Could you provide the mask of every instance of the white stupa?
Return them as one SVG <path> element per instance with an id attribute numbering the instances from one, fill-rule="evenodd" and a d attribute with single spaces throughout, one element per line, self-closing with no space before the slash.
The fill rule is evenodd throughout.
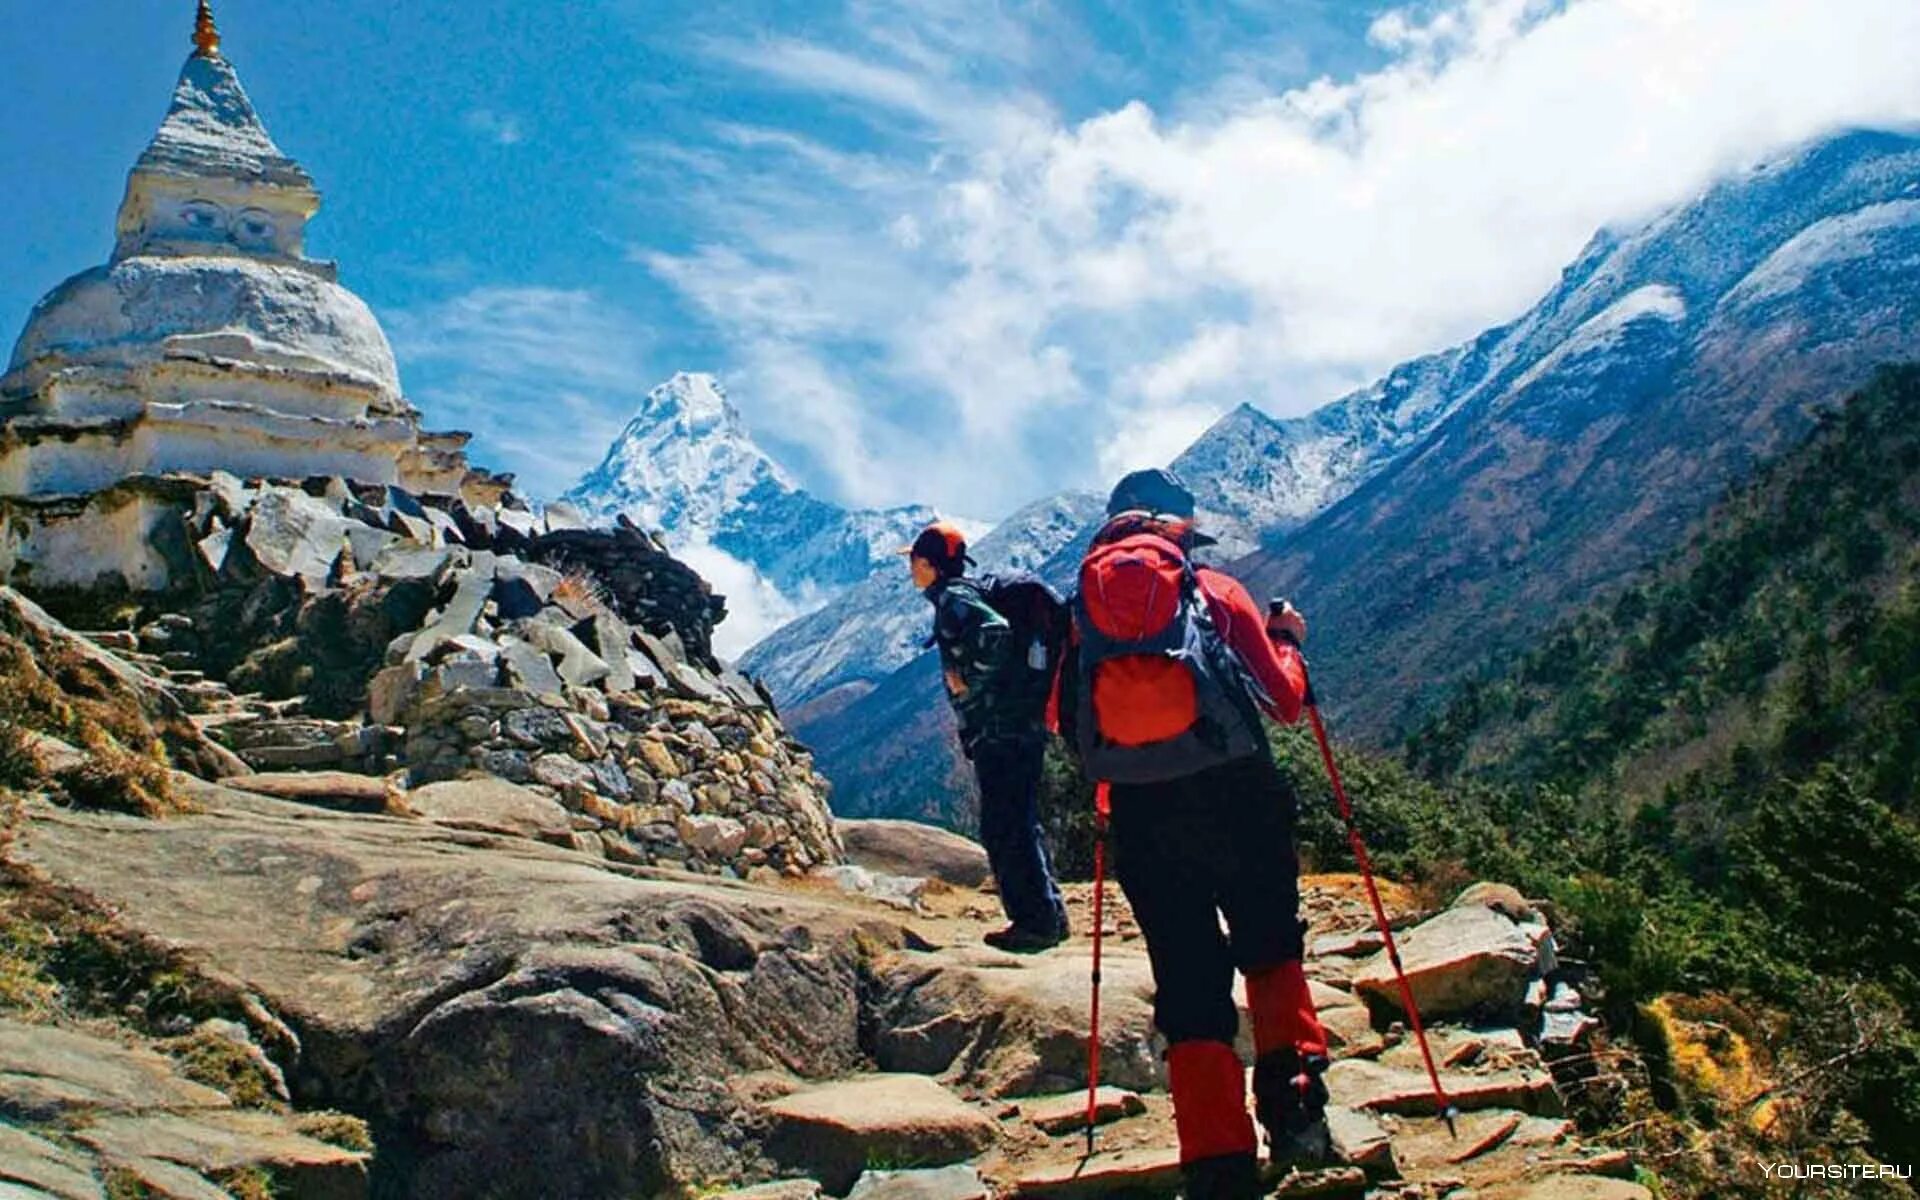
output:
<path id="1" fill-rule="evenodd" d="M 335 265 L 304 257 L 305 227 L 321 202 L 312 180 L 269 136 L 226 57 L 206 1 L 201 0 L 190 56 L 160 128 L 130 174 L 109 262 L 68 279 L 36 305 L 0 382 L 0 496 L 80 495 L 135 477 L 225 470 L 238 475 L 290 478 L 331 475 L 425 492 L 458 493 L 468 473 L 462 452 L 467 434 L 422 434 L 418 413 L 403 397 L 391 347 L 368 305 L 338 283 Z"/>

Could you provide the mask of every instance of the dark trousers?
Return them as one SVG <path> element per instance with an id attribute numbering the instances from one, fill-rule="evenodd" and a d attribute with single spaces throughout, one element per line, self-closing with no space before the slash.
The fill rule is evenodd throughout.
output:
<path id="1" fill-rule="evenodd" d="M 1233 1043 L 1239 1025 L 1233 990 L 1235 968 L 1249 972 L 1302 958 L 1303 932 L 1299 919 L 1298 865 L 1293 834 L 1298 802 L 1291 786 L 1264 751 L 1171 782 L 1111 786 L 1111 826 L 1117 875 L 1146 941 L 1156 984 L 1155 1024 L 1170 1043 L 1199 1040 Z"/>
<path id="2" fill-rule="evenodd" d="M 1068 917 L 1041 838 L 1037 801 L 1046 743 L 1038 739 L 982 741 L 974 746 L 972 756 L 981 796 L 980 833 L 1008 920 L 1023 929 L 1044 933 L 1065 930 Z"/>

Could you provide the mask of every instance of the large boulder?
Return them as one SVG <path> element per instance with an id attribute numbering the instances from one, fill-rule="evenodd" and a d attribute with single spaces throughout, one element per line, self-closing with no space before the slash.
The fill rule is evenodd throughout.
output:
<path id="1" fill-rule="evenodd" d="M 270 486 L 262 490 L 249 516 L 243 542 L 255 565 L 270 575 L 303 578 L 316 586 L 324 584 L 347 543 L 348 529 L 357 524 L 342 516 L 336 506 L 293 488 Z"/>
<path id="2" fill-rule="evenodd" d="M 1017 957 L 980 949 L 951 949 L 939 954 L 910 952 L 898 955 L 880 970 L 874 1054 L 883 1070 L 928 1073 L 1002 1098 L 1053 1094 L 1084 1087 L 1087 1069 L 1087 1018 L 1091 967 L 1089 943 L 1074 941 L 1043 955 Z M 1111 945 L 1103 962 L 1101 1069 L 1103 1082 L 1138 1092 L 1163 1088 L 1164 1071 L 1152 1023 L 1153 980 L 1147 958 L 1136 945 Z"/>
<path id="3" fill-rule="evenodd" d="M 990 869 L 985 851 L 977 842 L 934 826 L 912 821 L 883 819 L 841 819 L 835 825 L 850 862 L 883 874 L 936 879 L 961 888 L 977 888 L 990 877 Z"/>
<path id="4" fill-rule="evenodd" d="M 16 853 L 26 865 L 116 911 L 131 931 L 177 947 L 216 978 L 253 996 L 293 1037 L 274 1049 L 297 1104 L 346 1108 L 375 1120 L 382 1146 L 380 1191 L 424 1197 L 490 1195 L 655 1195 L 767 1172 L 751 1103 L 732 1094 L 728 1080 L 763 1070 L 816 1079 L 843 1076 L 861 1065 L 861 959 L 899 941 L 897 929 L 813 899 L 610 865 L 533 841 L 490 837 L 422 822 L 328 811 L 183 781 L 200 812 L 160 822 L 32 805 Z"/>
<path id="5" fill-rule="evenodd" d="M 1517 1013 L 1524 1001 L 1529 980 L 1540 972 L 1543 940 L 1550 937 L 1544 926 L 1523 926 L 1502 913 L 1476 903 L 1447 910 L 1397 936 L 1403 966 L 1421 1016 L 1432 1019 L 1481 1015 L 1499 1016 Z M 1403 1003 L 1391 960 L 1384 950 L 1362 964 L 1351 980 L 1355 991 L 1377 1007 L 1397 1012 Z"/>
<path id="6" fill-rule="evenodd" d="M 556 800 L 500 779 L 478 778 L 429 784 L 406 794 L 405 805 L 414 815 L 450 827 L 497 833 L 549 842 L 564 846 L 571 844 L 572 827 L 568 813 Z"/>

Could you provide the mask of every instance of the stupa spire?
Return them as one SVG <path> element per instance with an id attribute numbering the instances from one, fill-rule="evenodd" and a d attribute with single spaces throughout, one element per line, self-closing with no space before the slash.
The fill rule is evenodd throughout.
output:
<path id="1" fill-rule="evenodd" d="M 195 27 L 192 40 L 196 48 L 195 53 L 197 57 L 219 57 L 220 36 L 208 0 L 198 0 Z"/>

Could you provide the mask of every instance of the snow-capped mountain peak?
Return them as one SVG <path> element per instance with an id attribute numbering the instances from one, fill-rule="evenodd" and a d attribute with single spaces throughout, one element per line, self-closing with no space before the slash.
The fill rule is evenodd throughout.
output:
<path id="1" fill-rule="evenodd" d="M 563 498 L 593 518 L 610 519 L 621 512 L 644 527 L 660 530 L 673 545 L 712 539 L 727 513 L 756 490 L 788 494 L 799 490 L 781 468 L 754 442 L 742 416 L 714 376 L 682 371 L 652 390 L 599 465 Z"/>
<path id="2" fill-rule="evenodd" d="M 750 440 L 744 422 L 719 381 L 709 374 L 680 372 L 651 391 L 635 417 L 635 423 L 654 429 L 670 426 L 680 436 L 702 440 L 716 436 Z"/>
<path id="3" fill-rule="evenodd" d="M 884 568 L 898 568 L 891 553 L 937 515 L 931 508 L 915 505 L 879 510 L 849 510 L 808 493 L 755 441 L 742 414 L 713 375 L 681 371 L 652 390 L 599 465 L 563 497 L 590 519 L 608 523 L 619 514 L 660 535 L 677 551 L 701 553 L 716 570 L 728 566 L 727 559 L 751 569 L 752 578 L 728 586 L 755 590 L 758 600 L 735 611 L 744 618 L 756 611 L 802 615 Z M 723 630 L 740 649 L 768 630 L 743 628 L 739 620 Z"/>

